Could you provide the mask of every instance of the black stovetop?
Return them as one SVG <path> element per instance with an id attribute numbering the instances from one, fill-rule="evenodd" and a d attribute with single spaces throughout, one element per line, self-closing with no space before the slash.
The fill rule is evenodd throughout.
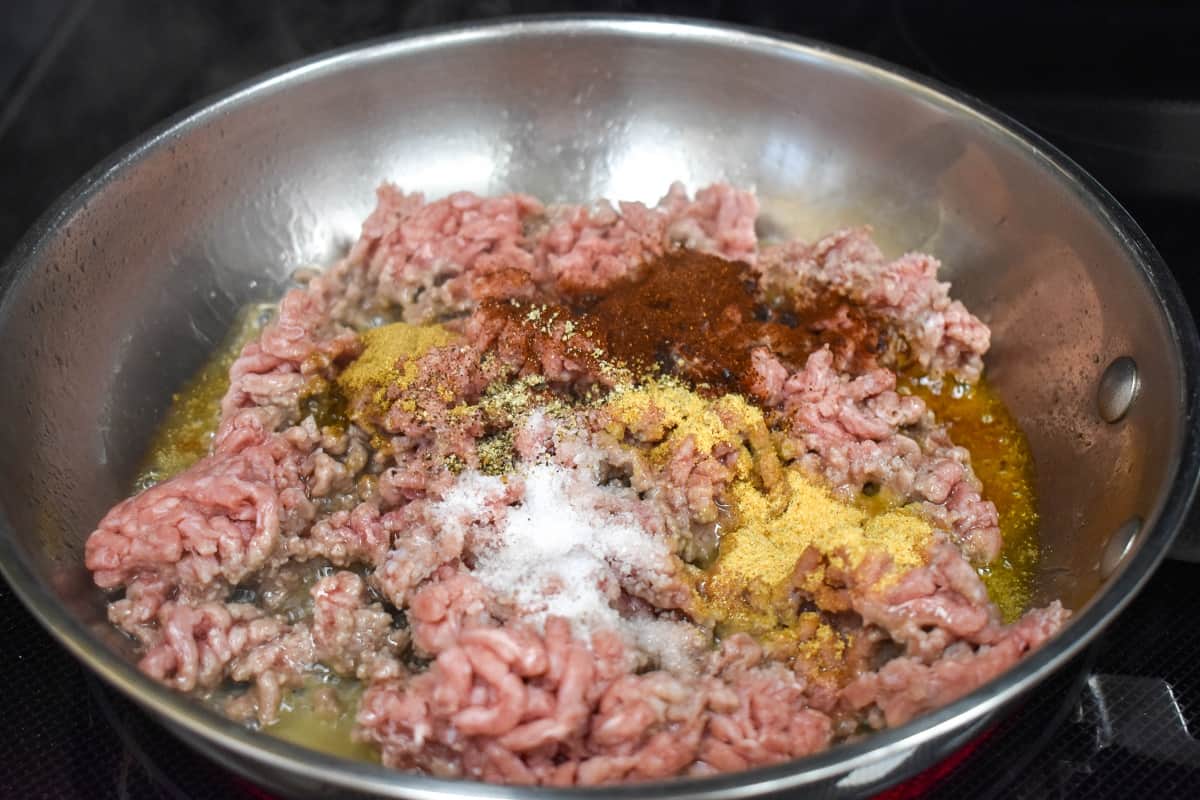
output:
<path id="1" fill-rule="evenodd" d="M 982 11 L 970 3 L 888 3 L 860 0 L 815 5 L 768 2 L 519 2 L 515 0 L 417 0 L 413 2 L 305 0 L 179 2 L 170 0 L 43 0 L 0 7 L 0 252 L 7 252 L 42 210 L 88 168 L 142 130 L 210 94 L 285 62 L 367 38 L 441 23 L 514 14 L 577 10 L 682 14 L 748 24 L 825 40 L 894 61 L 975 94 L 1038 130 L 1090 170 L 1137 218 L 1173 268 L 1195 310 L 1200 306 L 1200 283 L 1191 278 L 1191 264 L 1200 254 L 1193 230 L 1200 207 L 1200 51 L 1195 45 L 1200 6 L 1108 3 L 1058 5 L 1007 3 Z M 1200 796 L 1200 725 L 1200 566 L 1168 561 L 1097 646 L 1063 671 L 960 757 L 906 789 L 933 797 L 1114 798 L 1145 796 Z M 0 750 L 0 798 L 234 798 L 263 796 L 165 734 L 154 722 L 94 680 L 49 638 L 0 580 L 0 675 L 8 688 Z"/>

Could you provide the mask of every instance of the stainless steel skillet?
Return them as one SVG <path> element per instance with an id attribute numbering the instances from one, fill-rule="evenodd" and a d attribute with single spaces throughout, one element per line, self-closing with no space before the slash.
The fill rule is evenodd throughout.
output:
<path id="1" fill-rule="evenodd" d="M 75 655 L 194 744 L 251 777 L 296 794 L 359 792 L 405 797 L 510 797 L 549 793 L 402 775 L 313 753 L 243 729 L 148 681 L 133 668 L 128 646 L 106 626 L 102 597 L 81 566 L 83 540 L 103 511 L 122 495 L 146 441 L 178 383 L 202 361 L 242 303 L 277 297 L 293 267 L 327 262 L 356 231 L 382 178 L 428 192 L 524 190 L 549 199 L 654 199 L 676 178 L 694 187 L 718 179 L 755 187 L 763 204 L 763 234 L 811 235 L 836 226 L 871 222 L 886 250 L 925 249 L 942 257 L 959 295 L 994 327 L 989 373 L 1029 433 L 1038 465 L 1045 552 L 1035 600 L 1061 598 L 1078 613 L 1067 629 L 1048 646 L 973 695 L 901 728 L 786 765 L 713 779 L 606 791 L 623 796 L 738 797 L 803 786 L 819 793 L 857 795 L 893 782 L 944 755 L 1077 652 L 1124 606 L 1167 552 L 1193 495 L 1200 466 L 1196 331 L 1176 286 L 1144 234 L 1104 190 L 1049 145 L 970 99 L 883 65 L 816 45 L 726 28 L 664 20 L 589 18 L 534 20 L 438 31 L 343 51 L 266 76 L 152 132 L 87 176 L 40 220 L 4 266 L 0 308 L 0 454 L 0 569 L 28 606 Z M 1110 363 L 1132 358 L 1140 388 L 1124 416 L 1111 423 L 1129 377 L 1103 382 Z"/>

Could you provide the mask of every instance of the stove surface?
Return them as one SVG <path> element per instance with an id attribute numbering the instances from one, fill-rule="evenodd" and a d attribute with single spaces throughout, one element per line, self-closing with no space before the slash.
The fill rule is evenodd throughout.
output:
<path id="1" fill-rule="evenodd" d="M 730 21 L 823 40 L 876 55 L 973 93 L 1042 133 L 1088 169 L 1135 215 L 1175 271 L 1195 311 L 1200 293 L 1191 265 L 1200 253 L 1192 232 L 1200 207 L 1200 53 L 1193 45 L 1200 7 L 1093 3 L 1085 7 L 1016 3 L 980 11 L 971 4 L 848 2 L 807 7 L 750 1 L 565 3 L 480 0 L 339 3 L 334 0 L 187 3 L 174 0 L 45 0 L 0 10 L 0 214 L 0 250 L 7 252 L 40 212 L 86 170 L 144 129 L 215 92 L 289 61 L 364 39 L 435 24 L 521 13 L 596 11 L 679 14 Z M 955 758 L 884 797 L 1120 798 L 1134 796 L 1200 796 L 1200 565 L 1168 561 L 1098 645 L 1032 695 L 1008 717 Z M 182 745 L 124 699 L 100 684 L 53 642 L 0 580 L 0 672 L 9 687 L 5 734 L 0 737 L 0 796 L 30 798 L 260 798 L 268 796 Z"/>

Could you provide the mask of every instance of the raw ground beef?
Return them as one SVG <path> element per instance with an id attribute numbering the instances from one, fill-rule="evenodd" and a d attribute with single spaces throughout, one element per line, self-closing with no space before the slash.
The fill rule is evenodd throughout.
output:
<path id="1" fill-rule="evenodd" d="M 430 669 L 409 679 L 375 684 L 365 694 L 359 719 L 369 736 L 380 743 L 385 764 L 401 768 L 428 768 L 442 776 L 468 775 L 490 781 L 563 785 L 663 778 L 679 774 L 742 769 L 804 755 L 828 745 L 833 730 L 829 717 L 808 707 L 804 680 L 778 662 L 765 661 L 761 649 L 745 636 L 730 637 L 708 658 L 701 675 L 681 675 L 662 670 L 634 674 L 626 646 L 609 631 L 598 632 L 588 642 L 574 635 L 566 618 L 550 617 L 541 633 L 518 623 L 496 628 L 483 610 L 482 590 L 475 586 L 449 588 L 436 582 L 415 597 L 412 609 L 415 636 L 429 641 L 435 659 Z M 440 628 L 456 615 L 454 636 L 424 634 L 425 624 Z M 485 705 L 474 700 L 481 695 L 490 699 Z M 454 575 L 447 580 L 460 583 L 464 576 Z"/>
<path id="2" fill-rule="evenodd" d="M 903 339 L 903 356 L 929 373 L 977 381 L 990 332 L 937 281 L 937 261 L 916 253 L 888 262 L 862 229 L 838 232 L 817 242 L 758 246 L 754 195 L 718 184 L 690 196 L 676 184 L 658 205 L 548 206 L 521 194 L 484 199 L 465 192 L 430 202 L 387 185 L 347 257 L 284 296 L 274 319 L 235 361 L 211 453 L 186 471 L 114 506 L 87 540 L 86 563 L 100 587 L 114 592 L 109 619 L 139 644 L 142 671 L 175 689 L 221 700 L 230 716 L 272 723 L 285 693 L 321 669 L 364 683 L 356 736 L 377 745 L 386 765 L 436 775 L 525 784 L 599 784 L 738 770 L 804 756 L 867 727 L 897 725 L 972 691 L 1054 635 L 1068 615 L 1057 603 L 1004 625 L 973 565 L 993 560 L 1002 546 L 996 508 L 984 496 L 969 459 L 919 398 L 898 394 L 893 363 L 844 372 L 848 359 L 822 348 L 791 364 L 763 345 L 751 353 L 748 398 L 762 414 L 752 425 L 725 415 L 704 447 L 696 436 L 673 436 L 657 411 L 618 421 L 601 403 L 631 379 L 629 366 L 605 362 L 602 341 L 569 316 L 570 304 L 636 277 L 665 252 L 683 248 L 743 262 L 764 296 L 836 295 L 886 323 Z M 848 502 L 871 486 L 918 510 L 934 531 L 920 566 L 902 568 L 884 551 L 856 561 L 811 547 L 796 562 L 788 602 L 803 609 L 799 647 L 786 652 L 738 631 L 720 633 L 697 615 L 695 574 L 716 553 L 734 482 L 752 480 L 764 493 L 784 492 L 786 470 L 798 470 Z M 339 398 L 345 415 L 330 422 L 319 408 L 346 367 L 364 354 L 361 330 L 387 320 L 444 325 L 453 341 L 414 355 L 379 392 Z"/>
<path id="3" fill-rule="evenodd" d="M 932 374 L 949 373 L 971 383 L 982 373 L 982 357 L 989 347 L 990 330 L 958 301 L 949 297 L 950 284 L 936 280 L 940 263 L 929 255 L 911 252 L 894 261 L 887 261 L 865 228 L 838 231 L 813 243 L 793 242 L 766 248 L 756 261 L 763 285 L 785 290 L 793 286 L 829 287 L 893 321 L 905 339 L 916 362 Z"/>
<path id="4" fill-rule="evenodd" d="M 829 350 L 813 352 L 802 369 L 790 373 L 766 350 L 755 352 L 758 398 L 788 424 L 789 433 L 781 451 L 843 490 L 855 495 L 868 483 L 894 493 L 906 502 L 921 502 L 926 512 L 953 536 L 967 557 L 986 564 L 997 556 L 1002 544 L 995 505 L 982 499 L 980 482 L 971 471 L 969 452 L 953 444 L 920 398 L 896 393 L 896 374 L 886 369 L 875 369 L 853 378 L 834 371 Z"/>

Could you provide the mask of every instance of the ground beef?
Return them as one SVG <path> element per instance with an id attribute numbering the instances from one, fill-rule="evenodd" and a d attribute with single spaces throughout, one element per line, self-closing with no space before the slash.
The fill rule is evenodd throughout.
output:
<path id="1" fill-rule="evenodd" d="M 935 376 L 946 372 L 970 383 L 977 379 L 982 371 L 982 357 L 989 347 L 990 331 L 958 301 L 949 298 L 949 284 L 936 280 L 940 262 L 925 254 L 911 253 L 889 262 L 870 238 L 868 228 L 839 231 L 813 243 L 793 242 L 764 249 L 757 262 L 764 285 L 783 291 L 802 291 L 804 287 L 829 287 L 893 321 L 906 339 L 911 357 L 923 368 Z"/>
<path id="2" fill-rule="evenodd" d="M 311 592 L 313 598 L 312 631 L 315 658 L 340 674 L 361 677 L 399 670 L 392 657 L 403 645 L 405 637 L 395 632 L 392 617 L 379 603 L 368 603 L 366 585 L 362 578 L 352 572 L 343 571 L 323 578 L 314 585 Z"/>
<path id="3" fill-rule="evenodd" d="M 583 392 L 593 386 L 612 386 L 613 376 L 607 374 L 595 354 L 598 343 L 590 339 L 583 330 L 577 330 L 566 313 L 552 307 L 488 303 L 470 317 L 466 325 L 466 334 L 477 353 L 491 352 L 504 370 L 503 377 L 511 378 L 535 375 L 558 387 Z M 502 376 L 494 373 L 489 378 L 495 379 Z"/>
<path id="4" fill-rule="evenodd" d="M 666 245 L 667 217 L 638 203 L 621 203 L 618 209 L 603 201 L 595 207 L 562 207 L 552 214 L 539 248 L 539 259 L 545 263 L 556 288 L 567 293 L 580 293 L 602 289 L 605 285 L 625 277 L 642 262 L 662 252 Z"/>
<path id="5" fill-rule="evenodd" d="M 461 192 L 433 202 L 385 184 L 358 240 L 343 259 L 285 295 L 274 318 L 234 362 L 211 453 L 188 470 L 116 505 L 89 536 L 84 556 L 98 586 L 113 592 L 108 618 L 137 643 L 142 671 L 172 688 L 206 697 L 234 718 L 273 723 L 285 694 L 321 673 L 363 683 L 355 736 L 378 747 L 385 765 L 437 775 L 526 784 L 603 784 L 740 770 L 799 757 L 870 728 L 899 724 L 978 688 L 1055 634 L 1068 615 L 1057 603 L 1004 625 L 972 563 L 993 560 L 1001 546 L 996 509 L 983 495 L 969 458 L 919 398 L 898 394 L 893 369 L 902 360 L 970 383 L 979 377 L 989 332 L 937 279 L 937 261 L 915 253 L 887 262 L 863 229 L 758 249 L 754 195 L 720 184 L 689 195 L 676 183 L 660 202 L 546 206 L 524 194 L 487 198 Z M 782 574 L 795 629 L 779 640 L 719 629 L 697 609 L 707 563 L 720 556 L 723 529 L 736 522 L 731 496 L 739 481 L 776 503 L 798 470 L 848 501 L 869 488 L 918 511 L 934 530 L 920 565 L 900 567 L 884 549 L 859 558 L 811 547 Z M 604 401 L 645 381 L 664 380 L 605 352 L 614 322 L 588 325 L 586 314 L 615 285 L 634 286 L 661 260 L 695 251 L 747 282 L 746 307 L 727 324 L 746 324 L 739 374 L 692 382 L 697 401 L 722 386 L 744 386 L 753 415 L 726 413 L 683 434 L 654 412 L 618 418 Z M 416 324 L 442 323 L 453 335 L 402 365 L 405 378 L 357 394 L 332 387 L 364 348 L 361 330 L 394 319 Z M 654 301 L 672 303 L 668 279 Z"/>
<path id="6" fill-rule="evenodd" d="M 814 752 L 830 742 L 832 727 L 829 717 L 808 707 L 802 679 L 781 664 L 764 660 L 760 649 L 746 637 L 732 637 L 708 662 L 705 674 L 690 679 L 663 670 L 633 675 L 624 645 L 609 633 L 598 634 L 588 643 L 573 637 L 567 619 L 550 618 L 543 634 L 521 625 L 492 627 L 474 609 L 482 606 L 471 591 L 453 596 L 469 606 L 459 611 L 452 600 L 413 604 L 416 636 L 436 643 L 430 670 L 412 677 L 373 685 L 364 697 L 360 717 L 362 736 L 380 744 L 385 765 L 406 769 L 421 767 L 440 775 L 511 783 L 564 785 L 664 778 L 684 772 L 700 774 L 769 764 Z M 455 636 L 428 636 L 419 630 L 429 621 L 440 628 L 455 618 Z"/>
<path id="7" fill-rule="evenodd" d="M 265 431 L 252 411 L 242 411 L 226 427 L 213 455 L 175 478 L 120 503 L 108 513 L 86 543 L 85 562 L 100 586 L 111 589 L 150 572 L 179 583 L 202 586 L 220 578 L 233 585 L 266 564 L 274 553 L 289 515 L 308 516 L 308 499 L 300 473 L 306 452 L 294 444 L 294 437 Z"/>
<path id="8" fill-rule="evenodd" d="M 733 259 L 753 259 L 757 242 L 753 227 L 759 206 L 753 195 L 722 184 L 702 189 L 692 201 L 682 185 L 675 183 L 654 209 L 639 203 L 620 203 L 617 209 L 603 200 L 594 207 L 560 207 L 552 211 L 538 250 L 539 261 L 544 263 L 555 288 L 567 295 L 594 292 L 628 277 L 642 264 L 665 251 L 669 246 L 681 244 L 693 249 Z"/>
<path id="9" fill-rule="evenodd" d="M 302 624 L 294 626 L 249 604 L 208 602 L 203 604 L 165 603 L 157 614 L 159 640 L 148 647 L 138 666 L 150 676 L 179 690 L 215 689 L 228 679 L 242 683 L 254 683 L 253 690 L 246 693 L 238 711 L 239 716 L 252 715 L 264 723 L 275 720 L 284 689 L 300 685 L 307 665 L 313 662 L 314 652 L 310 631 Z"/>
<path id="10" fill-rule="evenodd" d="M 752 193 L 737 190 L 725 184 L 716 184 L 700 190 L 693 199 L 689 198 L 683 185 L 676 181 L 658 205 L 668 218 L 667 237 L 673 243 L 690 249 L 722 256 L 728 259 L 749 262 L 755 261 L 758 246 L 755 224 L 759 209 L 757 200 Z"/>
<path id="11" fill-rule="evenodd" d="M 592 207 L 563 205 L 545 209 L 536 199 L 520 194 L 485 199 L 464 191 L 427 204 L 421 194 L 405 194 L 387 183 L 378 190 L 376 209 L 363 225 L 362 238 L 334 274 L 344 279 L 322 283 L 320 297 L 328 297 L 334 318 L 354 320 L 361 309 L 399 308 L 406 321 L 421 322 L 462 312 L 484 298 L 519 296 L 530 286 L 570 294 L 602 288 L 673 244 L 683 242 L 698 249 L 735 258 L 752 258 L 756 244 L 753 227 L 758 205 L 753 195 L 720 184 L 701 191 L 693 202 L 678 183 L 654 209 L 639 203 L 620 203 L 616 208 L 603 200 Z"/>
<path id="12" fill-rule="evenodd" d="M 964 641 L 949 646 L 938 659 L 931 662 L 908 656 L 891 659 L 879 671 L 863 673 L 842 691 L 842 702 L 857 711 L 874 706 L 882 716 L 867 716 L 877 727 L 901 725 L 922 713 L 950 703 L 1002 673 L 1029 651 L 1040 646 L 1065 624 L 1067 613 L 1056 600 L 1048 607 L 1028 612 L 1020 621 L 1009 627 L 995 630 L 986 643 L 976 646 Z"/>
<path id="13" fill-rule="evenodd" d="M 275 319 L 267 325 L 258 339 L 249 343 L 231 367 L 229 389 L 222 401 L 223 430 L 237 421 L 239 409 L 254 409 L 274 427 L 285 421 L 296 422 L 299 396 L 313 378 L 330 374 L 331 364 L 352 358 L 358 351 L 358 337 L 353 331 L 338 323 L 331 315 L 330 302 L 318 292 L 295 289 L 285 294 Z"/>
<path id="14" fill-rule="evenodd" d="M 473 273 L 509 269 L 532 273 L 536 265 L 523 231 L 529 218 L 542 214 L 542 207 L 535 199 L 518 194 L 486 199 L 464 192 L 426 204 L 420 194 L 404 194 L 389 184 L 379 190 L 377 208 L 363 225 L 363 237 L 371 251 L 366 257 L 368 282 L 375 290 L 371 301 L 400 309 L 405 321 L 422 321 L 463 310 L 472 299 Z"/>
<path id="15" fill-rule="evenodd" d="M 755 367 L 760 377 L 755 387 L 761 400 L 787 423 L 782 453 L 850 496 L 858 495 L 868 483 L 894 494 L 901 502 L 922 502 L 926 512 L 953 535 L 969 557 L 985 564 L 996 558 L 1002 545 L 995 506 L 981 497 L 982 486 L 971 470 L 968 451 L 955 446 L 919 398 L 896 393 L 896 374 L 881 368 L 850 379 L 832 367 L 832 356 L 826 349 L 812 353 L 803 369 L 789 374 L 768 351 L 756 352 Z"/>

